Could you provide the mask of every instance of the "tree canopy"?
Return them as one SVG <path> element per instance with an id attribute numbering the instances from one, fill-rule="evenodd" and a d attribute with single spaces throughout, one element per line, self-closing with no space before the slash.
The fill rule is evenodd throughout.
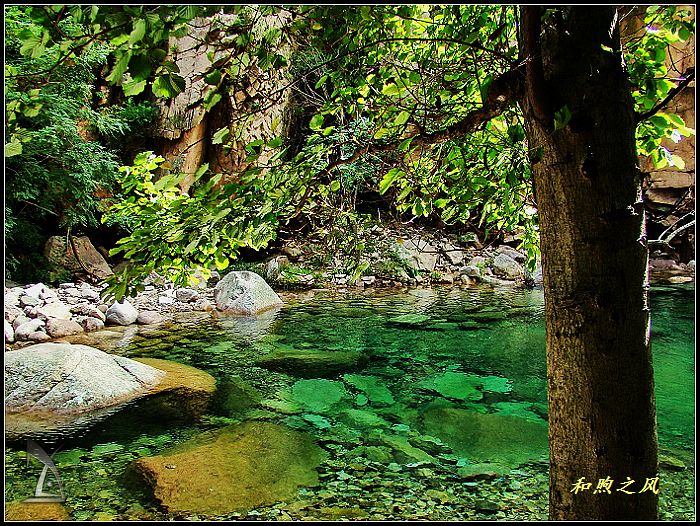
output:
<path id="1" fill-rule="evenodd" d="M 525 54 L 518 44 L 519 13 L 513 6 L 488 5 L 384 6 L 223 6 L 7 6 L 7 162 L 9 166 L 6 239 L 28 229 L 24 214 L 56 216 L 67 229 L 94 226 L 98 216 L 105 224 L 120 225 L 125 234 L 114 252 L 134 263 L 114 280 L 109 290 L 118 297 L 137 291 L 139 280 L 156 268 L 184 284 L 196 266 L 226 268 L 242 247 L 264 248 L 286 223 L 300 219 L 343 250 L 356 254 L 356 269 L 361 271 L 364 228 L 368 215 L 359 211 L 358 200 L 369 194 L 402 218 L 425 218 L 443 225 L 469 224 L 491 234 L 516 233 L 533 266 L 538 253 L 537 201 L 532 188 L 530 166 L 542 153 L 528 146 L 518 101 L 523 97 Z M 285 70 L 286 82 L 277 91 L 292 90 L 305 120 L 293 139 L 283 135 L 246 144 L 248 167 L 233 177 L 199 166 L 189 193 L 179 192 L 177 185 L 188 175 L 166 170 L 166 159 L 139 152 L 154 151 L 153 143 L 137 137 L 155 119 L 153 102 L 169 100 L 185 89 L 185 78 L 173 57 L 173 40 L 186 35 L 193 19 L 230 14 L 221 29 L 226 35 L 226 54 L 210 53 L 210 66 L 203 74 L 209 86 L 202 104 L 207 113 L 219 112 L 224 99 L 245 84 L 252 68 Z M 628 67 L 638 119 L 637 142 L 639 154 L 649 155 L 659 168 L 684 162 L 661 145 L 663 137 L 678 140 L 693 133 L 678 115 L 663 112 L 668 101 L 694 77 L 692 71 L 674 75 L 665 68 L 666 49 L 672 43 L 688 39 L 694 31 L 694 21 L 681 7 L 646 7 L 644 30 L 626 39 L 623 58 Z M 210 143 L 225 146 L 235 140 L 236 126 L 229 124 L 210 133 Z M 566 125 L 572 114 L 568 107 L 555 108 L 554 130 Z M 112 88 L 111 100 L 101 100 L 102 85 Z M 105 210 L 109 201 L 97 197 L 112 194 L 112 209 Z M 251 115 L 264 110 L 264 103 L 250 109 Z M 276 92 L 265 97 L 274 104 Z"/>

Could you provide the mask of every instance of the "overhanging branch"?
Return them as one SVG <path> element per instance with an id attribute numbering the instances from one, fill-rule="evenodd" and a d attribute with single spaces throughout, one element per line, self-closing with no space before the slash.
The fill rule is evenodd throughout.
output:
<path id="1" fill-rule="evenodd" d="M 695 74 L 694 67 L 689 67 L 683 75 L 684 79 L 676 87 L 672 89 L 664 99 L 650 110 L 641 114 L 636 114 L 636 122 L 637 124 L 651 117 L 666 106 L 680 93 L 694 80 Z"/>

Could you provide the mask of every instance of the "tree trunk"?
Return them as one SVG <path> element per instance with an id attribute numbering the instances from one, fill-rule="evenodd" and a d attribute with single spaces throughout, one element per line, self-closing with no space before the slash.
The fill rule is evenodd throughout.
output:
<path id="1" fill-rule="evenodd" d="M 645 226 L 636 153 L 633 105 L 622 59 L 615 10 L 613 6 L 546 8 L 528 5 L 521 8 L 521 51 L 527 63 L 524 109 L 540 223 L 546 315 L 550 461 L 550 519 L 657 519 L 658 495 L 650 489 L 640 492 L 658 473 L 653 375 L 649 333 L 647 259 Z M 625 487 L 628 477 L 635 482 Z"/>

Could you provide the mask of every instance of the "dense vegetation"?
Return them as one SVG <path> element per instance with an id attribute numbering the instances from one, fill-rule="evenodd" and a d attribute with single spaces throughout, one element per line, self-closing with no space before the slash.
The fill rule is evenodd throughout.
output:
<path id="1" fill-rule="evenodd" d="M 260 250 L 279 235 L 281 225 L 293 223 L 299 231 L 325 238 L 328 248 L 353 254 L 353 271 L 362 272 L 368 222 L 380 217 L 421 218 L 440 228 L 465 225 L 489 238 L 515 232 L 535 262 L 538 244 L 537 207 L 530 180 L 530 164 L 542 153 L 527 147 L 517 96 L 523 71 L 517 40 L 517 10 L 495 6 L 302 6 L 291 8 L 229 6 L 221 10 L 215 7 L 87 6 L 6 7 L 6 245 L 8 274 L 18 280 L 39 279 L 43 270 L 42 246 L 49 235 L 107 232 L 109 241 L 125 235 L 113 253 L 135 263 L 114 280 L 111 290 L 118 296 L 135 291 L 137 280 L 157 268 L 183 283 L 195 266 L 225 269 L 244 246 Z M 177 186 L 186 175 L 158 168 L 166 165 L 147 129 L 157 116 L 157 105 L 185 89 L 185 79 L 172 58 L 167 39 L 186 35 L 189 22 L 198 16 L 214 16 L 219 11 L 237 15 L 226 28 L 233 40 L 228 58 L 214 60 L 205 75 L 210 88 L 203 102 L 206 112 L 220 112 L 222 100 L 243 85 L 252 66 L 264 70 L 285 68 L 302 126 L 287 135 L 247 144 L 248 168 L 234 176 L 213 172 L 203 163 L 187 194 Z M 637 149 L 661 167 L 683 163 L 660 144 L 663 136 L 678 140 L 692 133 L 677 115 L 663 113 L 663 103 L 684 81 L 670 80 L 664 64 L 667 45 L 690 38 L 695 24 L 685 11 L 672 6 L 650 6 L 645 19 L 648 30 L 627 39 L 624 59 L 629 67 L 639 120 Z M 208 141 L 222 146 L 233 141 L 230 125 L 211 131 Z M 568 107 L 558 108 L 555 127 L 564 127 L 572 116 Z M 265 25 L 269 17 L 288 15 L 285 26 Z M 284 51 L 292 43 L 296 51 Z"/>

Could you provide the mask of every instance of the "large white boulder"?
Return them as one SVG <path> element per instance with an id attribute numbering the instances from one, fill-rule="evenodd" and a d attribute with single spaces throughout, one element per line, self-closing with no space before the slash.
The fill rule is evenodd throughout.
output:
<path id="1" fill-rule="evenodd" d="M 279 297 L 260 275 L 250 271 L 233 271 L 226 275 L 215 287 L 214 294 L 217 308 L 222 311 L 237 314 L 244 314 L 249 315 L 261 312 L 283 303 Z"/>

